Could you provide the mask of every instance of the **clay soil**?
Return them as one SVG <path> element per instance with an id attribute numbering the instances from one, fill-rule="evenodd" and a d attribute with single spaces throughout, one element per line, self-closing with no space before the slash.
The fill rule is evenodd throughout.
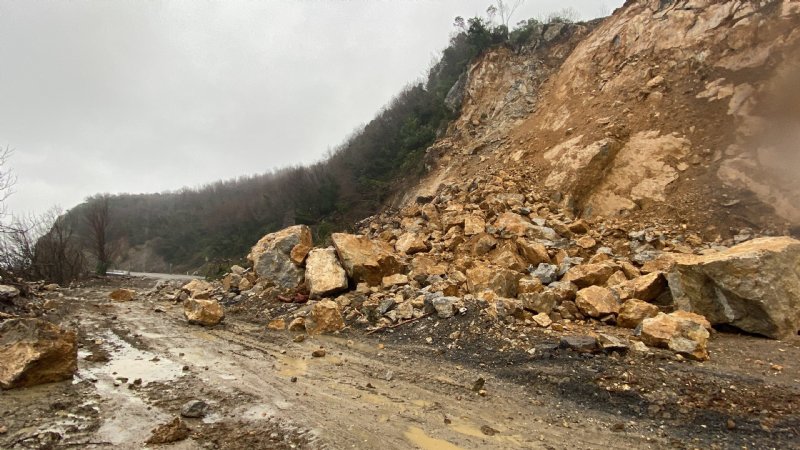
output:
<path id="1" fill-rule="evenodd" d="M 560 336 L 536 329 L 499 327 L 475 313 L 444 321 L 428 318 L 387 331 L 366 335 L 363 330 L 345 329 L 340 335 L 296 339 L 297 334 L 265 330 L 264 323 L 236 313 L 214 329 L 190 326 L 183 320 L 181 306 L 165 301 L 141 299 L 126 303 L 109 302 L 107 293 L 122 284 L 144 293 L 155 280 L 100 281 L 48 295 L 56 301 L 48 316 L 78 330 L 80 343 L 79 372 L 72 381 L 0 393 L 0 448 L 142 448 L 152 429 L 176 417 L 185 401 L 202 398 L 211 408 L 204 419 L 184 419 L 191 430 L 189 439 L 160 447 L 180 449 L 220 449 L 357 448 L 361 449 L 602 448 L 800 448 L 800 338 L 778 341 L 721 332 L 714 333 L 710 344 L 711 360 L 703 363 L 683 361 L 663 352 L 586 355 L 556 348 Z M 311 357 L 318 349 L 325 349 L 325 357 Z M 478 379 L 484 380 L 482 393 L 476 392 Z"/>

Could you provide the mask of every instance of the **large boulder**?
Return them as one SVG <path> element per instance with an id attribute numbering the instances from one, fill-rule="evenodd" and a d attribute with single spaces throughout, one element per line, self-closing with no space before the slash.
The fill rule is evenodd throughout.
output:
<path id="1" fill-rule="evenodd" d="M 220 304 L 214 299 L 203 299 L 189 298 L 184 303 L 184 315 L 190 324 L 196 324 L 204 326 L 213 326 L 218 324 L 225 318 L 224 310 Z"/>
<path id="2" fill-rule="evenodd" d="M 305 279 L 311 295 L 322 297 L 347 289 L 348 283 L 346 272 L 342 267 L 337 258 L 334 248 L 327 248 L 325 249 L 315 249 L 310 252 L 306 261 L 306 266 Z"/>
<path id="3" fill-rule="evenodd" d="M 31 386 L 44 383 L 70 379 L 77 370 L 77 349 L 76 334 L 49 322 L 37 319 L 22 318 L 6 320 L 0 324 L 0 387 L 7 389 Z"/>
<path id="4" fill-rule="evenodd" d="M 262 280 L 284 289 L 296 289 L 304 282 L 304 275 L 303 262 L 313 246 L 311 231 L 307 225 L 295 225 L 265 236 L 258 241 L 247 257 L 252 263 L 256 274 Z"/>
<path id="5" fill-rule="evenodd" d="M 322 300 L 312 306 L 309 316 L 306 317 L 305 324 L 306 331 L 310 334 L 317 334 L 328 333 L 338 331 L 344 328 L 345 324 L 337 303 L 331 300 Z"/>
<path id="6" fill-rule="evenodd" d="M 340 233 L 334 233 L 331 237 L 338 256 L 347 273 L 356 283 L 365 282 L 373 286 L 380 285 L 383 277 L 404 271 L 403 266 L 394 253 L 391 246 L 384 242 L 372 240 L 365 236 Z"/>
<path id="7" fill-rule="evenodd" d="M 669 286 L 678 308 L 703 315 L 713 324 L 727 324 L 748 332 L 778 339 L 796 334 L 800 328 L 800 241 L 787 237 L 772 237 L 755 239 L 720 252 L 702 256 L 688 255 L 676 256 L 676 262 L 668 276 Z"/>

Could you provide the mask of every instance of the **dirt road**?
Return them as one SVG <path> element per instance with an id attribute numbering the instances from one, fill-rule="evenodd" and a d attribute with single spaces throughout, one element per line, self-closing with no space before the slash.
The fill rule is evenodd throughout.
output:
<path id="1" fill-rule="evenodd" d="M 346 331 L 343 336 L 309 337 L 298 343 L 294 333 L 265 331 L 263 326 L 228 318 L 222 326 L 210 329 L 186 325 L 180 305 L 146 300 L 123 303 L 107 302 L 110 285 L 68 291 L 58 307 L 64 321 L 81 330 L 80 372 L 74 381 L 0 393 L 0 425 L 8 429 L 0 438 L 0 448 L 142 448 L 152 429 L 178 415 L 184 402 L 198 398 L 210 404 L 210 413 L 203 419 L 185 419 L 192 431 L 190 438 L 165 448 L 328 448 L 391 449 L 564 448 L 650 448 L 743 445 L 780 448 L 797 444 L 797 413 L 772 422 L 771 431 L 740 422 L 732 427 L 714 407 L 681 422 L 678 400 L 643 404 L 636 387 L 654 391 L 695 378 L 700 393 L 719 375 L 709 366 L 685 376 L 686 367 L 668 368 L 673 362 L 654 362 L 650 368 L 619 360 L 556 354 L 540 357 L 487 352 L 479 345 L 454 351 L 400 335 L 377 337 Z M 798 399 L 796 379 L 787 378 L 784 383 L 764 389 L 763 394 L 791 409 Z M 750 376 L 738 377 L 731 371 L 720 384 L 739 391 L 732 398 L 747 399 L 748 384 L 759 383 Z M 485 379 L 485 396 L 472 390 L 479 377 Z M 787 346 L 787 360 L 797 360 L 797 344 Z M 317 349 L 325 349 L 325 357 L 311 357 Z M 622 379 L 635 388 L 614 387 Z M 726 395 L 715 392 L 710 395 L 724 402 Z"/>

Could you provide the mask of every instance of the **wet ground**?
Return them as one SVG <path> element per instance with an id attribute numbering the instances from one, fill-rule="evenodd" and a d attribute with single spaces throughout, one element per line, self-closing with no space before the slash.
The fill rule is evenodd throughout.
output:
<path id="1" fill-rule="evenodd" d="M 297 339 L 294 333 L 265 331 L 264 326 L 231 316 L 219 327 L 205 328 L 185 324 L 180 304 L 144 299 L 126 303 L 108 302 L 107 295 L 115 286 L 101 284 L 62 292 L 51 315 L 80 331 L 80 370 L 74 381 L 0 393 L 0 448 L 142 448 L 152 429 L 178 416 L 183 403 L 197 398 L 210 404 L 209 414 L 203 419 L 184 419 L 191 430 L 189 439 L 161 447 L 181 449 L 207 448 L 254 449 L 314 448 L 403 449 L 551 448 L 800 448 L 800 372 L 798 368 L 799 340 L 779 341 L 717 333 L 712 340 L 712 360 L 704 363 L 680 361 L 662 352 L 651 355 L 582 355 L 554 348 L 555 336 L 525 331 L 531 351 L 512 350 L 477 317 L 446 321 L 427 319 L 387 332 L 366 336 L 359 330 L 347 330 L 340 335 Z M 463 337 L 455 342 L 447 337 L 465 326 L 488 329 L 484 336 L 462 332 Z M 478 379 L 485 380 L 483 396 L 473 390 Z M 137 290 L 146 290 L 153 282 L 136 282 Z M 325 357 L 311 357 L 318 349 L 325 349 Z"/>

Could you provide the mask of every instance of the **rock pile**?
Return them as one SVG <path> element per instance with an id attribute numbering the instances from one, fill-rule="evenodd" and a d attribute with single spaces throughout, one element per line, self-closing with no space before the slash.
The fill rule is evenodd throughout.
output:
<path id="1" fill-rule="evenodd" d="M 620 219 L 591 222 L 575 218 L 550 199 L 542 197 L 517 174 L 502 172 L 496 176 L 480 176 L 465 183 L 443 186 L 436 196 L 364 221 L 360 235 L 337 233 L 332 236 L 333 248 L 313 248 L 309 229 L 298 225 L 263 237 L 250 254 L 256 273 L 247 279 L 245 269 L 235 266 L 222 286 L 236 302 L 246 298 L 269 298 L 300 305 L 276 312 L 280 317 L 269 324 L 272 329 L 306 330 L 309 334 L 334 332 L 352 324 L 381 329 L 430 315 L 442 320 L 472 311 L 502 323 L 563 330 L 565 325 L 616 325 L 623 340 L 610 336 L 600 337 L 587 326 L 595 350 L 627 347 L 626 339 L 701 360 L 708 358 L 707 345 L 712 324 L 729 324 L 750 332 L 778 338 L 800 330 L 800 282 L 800 242 L 784 237 L 754 239 L 735 246 L 733 242 L 706 243 L 679 227 L 633 229 Z M 182 288 L 193 298 L 215 290 L 213 286 L 195 282 Z"/>

